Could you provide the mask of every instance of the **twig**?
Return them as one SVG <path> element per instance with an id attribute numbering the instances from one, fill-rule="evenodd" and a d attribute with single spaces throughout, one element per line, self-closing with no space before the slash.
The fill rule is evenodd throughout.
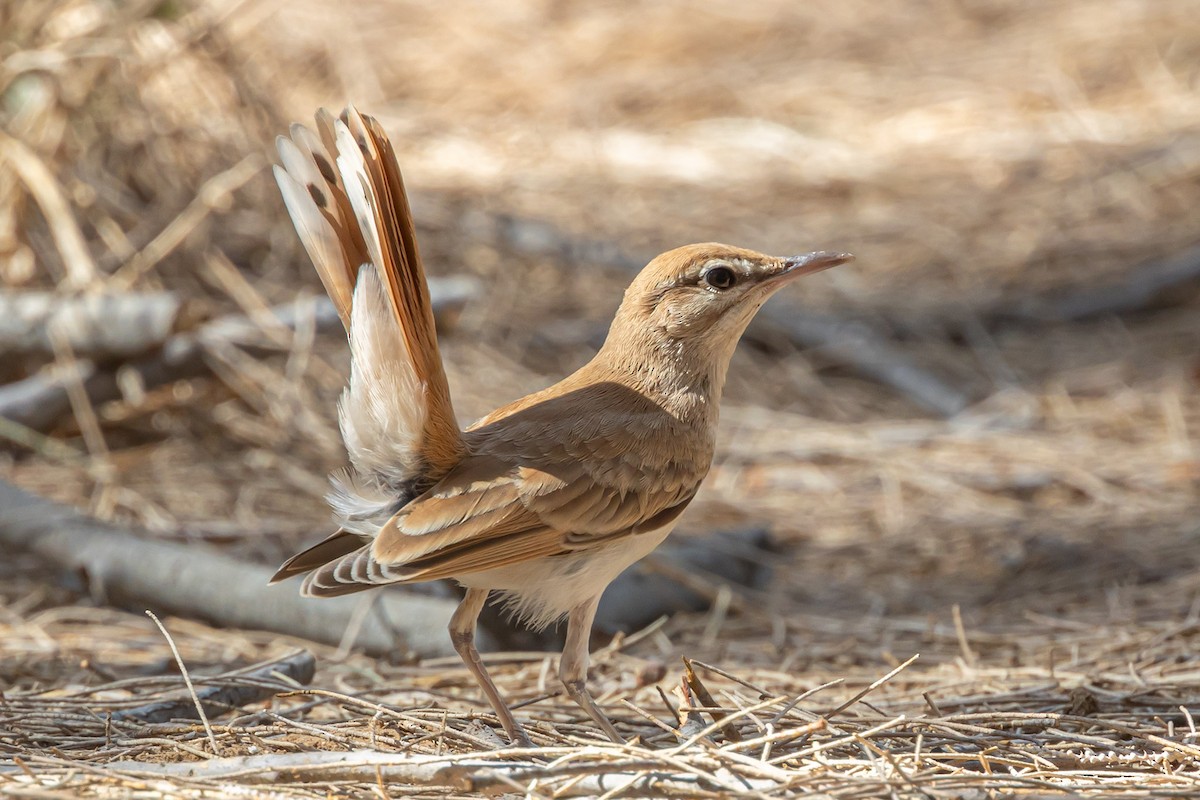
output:
<path id="1" fill-rule="evenodd" d="M 685 668 L 684 679 L 694 695 L 698 698 L 703 705 L 709 708 L 709 712 L 719 726 L 722 733 L 728 741 L 739 742 L 742 738 L 736 727 L 731 724 L 726 724 L 729 716 L 723 712 L 715 710 L 718 706 L 715 700 L 694 671 L 693 662 L 685 657 L 683 661 Z"/>
<path id="2" fill-rule="evenodd" d="M 151 610 L 147 609 L 144 613 L 151 618 L 167 641 L 183 678 L 210 743 L 214 755 L 219 756 L 220 752 L 215 736 L 202 703 L 197 695 L 189 674 L 177 647 L 173 639 L 160 620 Z"/>
<path id="3" fill-rule="evenodd" d="M 751 749 L 760 745 L 769 746 L 781 742 L 794 740 L 828 728 L 828 722 L 823 716 L 813 721 L 799 727 L 773 731 L 754 738 L 724 745 L 721 749 L 722 753 Z M 765 753 L 761 760 L 765 762 L 769 761 L 769 753 Z M 767 725 L 773 726 L 774 722 Z"/>
<path id="4" fill-rule="evenodd" d="M 145 246 L 113 274 L 110 284 L 118 290 L 129 290 L 141 276 L 153 269 L 194 231 L 212 211 L 225 204 L 229 196 L 261 171 L 266 164 L 260 153 L 255 152 L 245 156 L 233 166 L 211 177 L 201 185 L 192 201 Z"/>
<path id="5" fill-rule="evenodd" d="M 723 715 L 711 724 L 696 732 L 691 734 L 688 739 L 666 752 L 672 755 L 678 755 L 710 734 L 718 730 L 724 731 L 727 727 L 732 727 L 731 722 L 783 702 L 785 698 L 781 696 L 767 699 L 729 714 Z M 740 735 L 733 743 L 741 742 Z"/>
<path id="6" fill-rule="evenodd" d="M 65 268 L 67 285 L 73 288 L 82 288 L 95 281 L 98 273 L 81 231 L 58 182 L 49 168 L 36 152 L 19 140 L 0 131 L 0 161 L 6 162 L 28 188 L 41 209 L 49 227 Z"/>
<path id="7" fill-rule="evenodd" d="M 272 697 L 283 691 L 310 683 L 315 673 L 316 658 L 307 650 L 301 650 L 276 660 L 208 679 L 199 690 L 193 690 L 193 695 L 199 699 L 205 711 L 219 714 Z M 111 713 L 111 719 L 115 721 L 131 720 L 152 723 L 188 718 L 194 707 L 180 700 L 161 700 Z"/>
<path id="8" fill-rule="evenodd" d="M 765 699 L 772 695 L 767 690 L 716 666 L 694 659 L 690 659 L 691 665 L 696 666 L 732 681 L 757 693 L 760 699 Z"/>
<path id="9" fill-rule="evenodd" d="M 788 703 L 784 705 L 767 724 L 775 725 L 779 723 L 787 716 L 802 702 L 812 696 L 834 686 L 844 683 L 845 678 L 836 678 L 809 689 L 793 697 Z"/>
<path id="10" fill-rule="evenodd" d="M 919 654 L 915 654 L 908 659 L 868 686 L 827 714 L 823 715 L 827 718 L 835 717 L 858 702 L 864 697 L 893 678 L 913 663 L 919 658 Z"/>
<path id="11" fill-rule="evenodd" d="M 264 341 L 261 325 L 253 318 L 242 315 L 231 315 L 213 320 L 193 331 L 176 334 L 167 339 L 159 353 L 126 363 L 125 367 L 138 377 L 144 387 L 151 388 L 175 381 L 206 374 L 210 371 L 205 356 L 207 347 L 235 341 L 253 353 L 266 353 L 278 348 L 269 341 Z M 70 408 L 65 379 L 35 378 L 0 388 L 0 415 L 39 431 L 48 431 Z M 463 279 L 430 280 L 431 299 L 436 313 L 447 313 L 464 305 L 476 291 L 475 284 Z M 85 392 L 95 406 L 122 396 L 115 372 L 95 371 L 84 380 Z M 301 314 L 312 313 L 313 303 L 310 299 L 273 308 L 272 313 L 278 323 L 294 329 Z M 340 321 L 328 298 L 321 297 L 315 303 L 315 322 L 319 331 L 340 328 Z"/>
<path id="12" fill-rule="evenodd" d="M 843 745 L 850 742 L 855 742 L 861 737 L 868 737 L 892 728 L 905 721 L 906 716 L 902 714 L 863 731 L 850 734 L 810 746 L 789 754 L 772 757 L 763 763 L 778 764 L 793 760 L 799 760 Z"/>
<path id="13" fill-rule="evenodd" d="M 675 731 L 671 727 L 646 710 L 636 705 L 627 699 L 622 698 L 618 701 L 624 706 L 639 716 L 668 734 L 674 735 Z"/>
<path id="14" fill-rule="evenodd" d="M 56 359 L 63 369 L 63 374 L 75 376 L 75 380 L 70 380 L 65 383 L 65 391 L 91 457 L 100 463 L 104 478 L 110 478 L 109 461 L 109 451 L 92 402 L 85 389 L 83 381 L 79 379 L 80 371 L 76 357 L 66 336 L 52 327 L 50 337 L 54 347 Z"/>
<path id="15" fill-rule="evenodd" d="M 73 447 L 57 439 L 41 433 L 0 415 L 0 439 L 25 447 L 51 461 L 87 467 L 88 463 L 87 456 Z"/>

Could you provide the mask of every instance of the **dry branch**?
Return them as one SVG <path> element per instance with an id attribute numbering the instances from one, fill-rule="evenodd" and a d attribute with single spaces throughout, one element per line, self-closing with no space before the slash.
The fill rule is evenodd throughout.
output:
<path id="1" fill-rule="evenodd" d="M 783 332 L 794 344 L 815 350 L 826 359 L 895 390 L 926 410 L 944 417 L 953 417 L 970 403 L 970 395 L 916 365 L 881 335 L 864 323 L 801 311 L 797 312 L 771 305 L 764 308 L 758 315 L 761 322 L 752 323 L 747 335 L 762 337 L 771 327 Z"/>
<path id="2" fill-rule="evenodd" d="M 243 315 L 231 315 L 214 320 L 193 331 L 175 334 L 166 339 L 159 353 L 126 363 L 123 368 L 133 371 L 143 386 L 149 388 L 175 381 L 207 374 L 209 369 L 205 356 L 207 348 L 234 342 L 253 352 L 268 352 L 276 348 L 263 335 L 264 329 L 279 325 L 294 329 L 304 314 L 311 313 L 318 331 L 337 328 L 340 322 L 330 300 L 322 296 L 314 302 L 300 301 L 275 308 L 269 318 L 258 319 Z M 35 375 L 10 387 L 0 387 L 0 415 L 33 429 L 43 431 L 51 429 L 71 408 L 63 381 Z M 435 314 L 450 314 L 460 309 L 476 291 L 474 284 L 466 279 L 430 280 L 430 288 Z M 121 391 L 116 374 L 109 371 L 96 371 L 83 382 L 88 397 L 93 405 L 121 398 Z"/>
<path id="3" fill-rule="evenodd" d="M 80 357 L 123 358 L 139 355 L 161 346 L 167 338 L 178 330 L 183 301 L 171 292 L 139 292 L 94 294 L 71 296 L 48 292 L 22 292 L 0 291 L 0 352 L 54 355 L 52 331 L 64 337 L 74 353 Z"/>
<path id="4" fill-rule="evenodd" d="M 428 756 L 368 751 L 317 752 L 221 758 L 200 762 L 158 764 L 128 761 L 107 763 L 104 769 L 141 777 L 169 777 L 203 780 L 233 781 L 246 785 L 294 782 L 313 784 L 340 781 L 445 787 L 464 792 L 497 793 L 536 785 L 541 791 L 554 787 L 554 797 L 593 797 L 623 789 L 640 797 L 672 797 L 711 796 L 713 791 L 758 791 L 776 788 L 775 782 L 759 779 L 685 773 L 658 759 L 623 756 L 619 750 L 601 757 L 558 762 L 551 766 L 486 758 Z"/>
<path id="5" fill-rule="evenodd" d="M 268 699 L 277 693 L 295 688 L 279 678 L 283 675 L 289 682 L 308 686 L 315 673 L 316 660 L 312 653 L 301 650 L 279 659 L 209 679 L 196 691 L 196 696 L 207 714 L 216 716 L 252 703 Z M 159 700 L 143 705 L 114 712 L 111 717 L 114 721 L 135 720 L 147 723 L 158 723 L 172 720 L 197 718 L 194 700 L 189 694 L 175 699 Z"/>
<path id="6" fill-rule="evenodd" d="M 187 546 L 159 541 L 84 516 L 73 509 L 39 498 L 0 480 L 0 548 L 27 550 L 64 572 L 85 575 L 94 590 L 118 606 L 141 609 L 148 606 L 176 614 L 208 620 L 225 626 L 274 631 L 334 645 L 342 643 L 353 620 L 361 620 L 361 627 L 354 638 L 354 646 L 373 654 L 411 651 L 424 657 L 452 653 L 446 629 L 456 603 L 445 599 L 385 592 L 343 597 L 316 602 L 299 597 L 296 584 L 266 585 L 273 570 L 196 545 Z M 375 603 L 379 613 L 361 614 L 362 603 Z"/>
<path id="7" fill-rule="evenodd" d="M 67 393 L 69 384 L 83 380 L 85 384 L 96 375 L 95 367 L 90 361 L 76 361 L 72 368 L 65 368 L 61 365 L 53 364 L 27 378 L 0 386 L 0 416 L 29 427 L 42 430 L 47 429 L 71 407 Z M 113 390 L 117 386 L 113 381 Z"/>
<path id="8" fill-rule="evenodd" d="M 1188 285 L 1200 281 L 1200 245 L 1165 259 L 1146 263 L 1131 269 L 1120 280 L 1096 286 L 1087 285 L 1056 298 L 1029 300 L 1014 310 L 994 312 L 994 316 L 1001 318 L 1012 317 L 1022 320 L 1065 322 L 1085 319 L 1106 314 L 1130 313 L 1144 310 L 1166 299 L 1167 292 L 1184 290 Z"/>

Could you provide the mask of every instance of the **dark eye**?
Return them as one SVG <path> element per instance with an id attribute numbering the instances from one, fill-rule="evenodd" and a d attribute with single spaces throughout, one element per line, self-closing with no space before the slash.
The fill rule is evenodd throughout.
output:
<path id="1" fill-rule="evenodd" d="M 724 290 L 733 286 L 736 282 L 737 278 L 736 274 L 731 268 L 724 266 L 715 266 L 706 271 L 702 277 L 703 281 L 709 286 L 715 289 Z"/>

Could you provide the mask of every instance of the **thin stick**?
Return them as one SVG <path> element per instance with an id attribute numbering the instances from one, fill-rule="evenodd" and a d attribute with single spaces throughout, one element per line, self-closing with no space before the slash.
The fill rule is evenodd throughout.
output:
<path id="1" fill-rule="evenodd" d="M 734 742 L 741 741 L 741 736 L 736 727 L 724 724 L 728 716 L 720 710 L 718 705 L 707 688 L 696 674 L 691 661 L 686 656 L 683 660 L 685 667 L 685 674 L 684 679 L 691 691 L 707 709 L 727 739 Z"/>
<path id="2" fill-rule="evenodd" d="M 836 716 L 855 704 L 868 694 L 891 679 L 913 663 L 919 658 L 919 653 L 914 655 L 882 677 L 873 682 L 868 686 L 831 712 L 825 716 L 829 718 Z"/>
<path id="3" fill-rule="evenodd" d="M 690 736 L 687 740 L 671 749 L 663 752 L 673 757 L 680 754 L 708 735 L 718 730 L 731 726 L 734 721 L 782 702 L 786 698 L 780 697 L 774 697 L 724 716 Z"/>
<path id="4" fill-rule="evenodd" d="M 70 404 L 90 455 L 104 466 L 108 464 L 109 452 L 94 406 L 87 393 L 81 377 L 83 372 L 67 337 L 58 329 L 52 328 L 49 332 L 56 359 L 63 366 L 63 374 L 70 377 L 65 386 Z"/>
<path id="5" fill-rule="evenodd" d="M 965 629 L 959 604 L 954 604 L 952 609 L 955 631 L 963 658 L 968 667 L 974 668 L 977 663 L 977 659 L 970 646 Z"/>
<path id="6" fill-rule="evenodd" d="M 796 696 L 790 701 L 770 720 L 768 724 L 777 724 L 795 708 L 799 703 L 813 695 L 828 688 L 844 683 L 844 678 L 836 678 L 812 688 Z"/>
<path id="7" fill-rule="evenodd" d="M 60 185 L 49 168 L 36 152 L 17 139 L 0 132 L 0 162 L 6 162 L 26 185 L 44 215 L 66 270 L 66 283 L 73 288 L 81 288 L 93 282 L 97 275 L 96 265 L 88 249 L 82 233 Z"/>
<path id="8" fill-rule="evenodd" d="M 172 637 L 159 619 L 151 610 L 147 609 L 145 613 L 153 620 L 167 641 L 182 675 L 189 693 L 194 701 L 195 708 L 205 730 L 215 757 L 220 753 L 214 733 L 207 717 L 206 713 L 193 685 L 180 653 Z"/>
<path id="9" fill-rule="evenodd" d="M 649 712 L 637 706 L 628 700 L 623 698 L 619 702 L 641 717 L 657 727 L 670 734 L 674 734 L 676 731 Z"/>
<path id="10" fill-rule="evenodd" d="M 118 290 L 128 290 L 146 273 L 152 270 L 177 247 L 198 227 L 211 212 L 227 202 L 227 197 L 263 170 L 265 163 L 261 153 L 253 152 L 228 169 L 210 178 L 201 185 L 192 201 L 144 247 L 114 273 L 110 284 Z"/>
<path id="11" fill-rule="evenodd" d="M 0 439 L 25 447 L 49 460 L 79 466 L 87 464 L 87 457 L 70 445 L 10 419 L 0 416 Z"/>
<path id="12" fill-rule="evenodd" d="M 771 696 L 772 693 L 761 687 L 754 684 L 718 667 L 695 659 L 689 659 L 691 664 L 695 667 L 699 667 L 705 670 L 732 681 L 757 693 L 760 700 Z"/>

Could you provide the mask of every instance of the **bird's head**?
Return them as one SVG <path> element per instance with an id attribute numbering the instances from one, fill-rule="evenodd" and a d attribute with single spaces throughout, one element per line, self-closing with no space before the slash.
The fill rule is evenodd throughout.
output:
<path id="1" fill-rule="evenodd" d="M 693 385 L 698 381 L 718 392 L 734 348 L 750 321 L 769 297 L 795 279 L 853 260 L 848 253 L 816 252 L 790 257 L 776 257 L 720 243 L 693 244 L 666 252 L 652 260 L 628 287 L 599 358 L 602 363 L 662 384 Z"/>
<path id="2" fill-rule="evenodd" d="M 689 343 L 719 349 L 728 344 L 730 351 L 757 311 L 771 295 L 797 278 L 850 261 L 854 257 L 845 253 L 817 252 L 791 257 L 777 257 L 723 244 L 707 243 L 686 246 L 669 251 L 652 260 L 627 289 L 614 326 L 625 337 L 636 331 L 654 334 L 654 338 L 677 343 L 686 349 Z"/>

